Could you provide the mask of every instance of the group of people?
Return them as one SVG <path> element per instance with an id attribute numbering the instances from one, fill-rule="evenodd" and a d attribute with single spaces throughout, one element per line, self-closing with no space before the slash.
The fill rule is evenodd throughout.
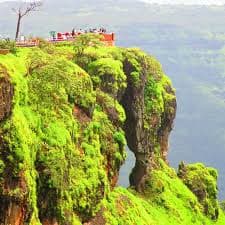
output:
<path id="1" fill-rule="evenodd" d="M 106 33 L 107 31 L 106 29 L 102 27 L 103 28 L 96 29 L 98 28 L 93 28 L 87 29 L 83 30 L 85 29 L 81 29 L 75 30 L 77 29 L 73 28 L 71 33 L 73 37 L 74 36 L 77 34 L 92 33 Z"/>
<path id="2" fill-rule="evenodd" d="M 106 34 L 107 30 L 106 29 L 102 27 L 103 28 L 96 29 L 98 28 L 84 29 L 78 29 L 78 30 L 74 28 L 73 28 L 71 32 L 69 32 L 63 33 L 54 31 L 50 31 L 50 41 L 56 41 L 69 40 L 73 40 L 77 35 L 89 33 L 104 34 Z"/>

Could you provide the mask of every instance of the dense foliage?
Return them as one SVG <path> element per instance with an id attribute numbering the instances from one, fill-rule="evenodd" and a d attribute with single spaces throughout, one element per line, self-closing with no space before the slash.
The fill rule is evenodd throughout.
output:
<path id="1" fill-rule="evenodd" d="M 218 192 L 217 187 L 217 180 L 218 176 L 217 171 L 213 168 L 208 168 L 203 165 L 202 163 L 186 165 L 182 162 L 179 166 L 179 168 L 178 175 L 189 188 L 198 198 L 199 202 L 203 205 L 204 210 L 203 210 L 206 215 L 215 220 L 218 218 L 219 212 L 219 207 L 218 202 L 216 197 Z"/>
<path id="2" fill-rule="evenodd" d="M 175 172 L 160 159 L 160 154 L 156 154 L 155 164 L 159 166 L 149 172 L 143 185 L 142 194 L 131 189 L 117 188 L 113 190 L 117 181 L 119 169 L 124 161 L 126 141 L 124 130 L 124 124 L 126 120 L 126 113 L 120 101 L 123 94 L 127 87 L 127 79 L 131 79 L 134 88 L 141 84 L 142 73 L 148 72 L 143 101 L 145 105 L 143 112 L 145 116 L 146 128 L 149 132 L 157 133 L 151 125 L 151 116 L 156 115 L 160 119 L 159 124 L 163 123 L 163 115 L 167 106 L 168 99 L 175 98 L 166 91 L 171 84 L 168 78 L 163 74 L 160 64 L 153 58 L 137 49 L 125 49 L 113 47 L 95 46 L 83 46 L 82 52 L 74 50 L 72 46 L 53 46 L 43 42 L 39 48 L 27 49 L 21 49 L 17 55 L 10 54 L 0 57 L 1 64 L 6 68 L 8 78 L 14 87 L 13 105 L 11 114 L 0 122 L 0 201 L 6 204 L 0 206 L 0 223 L 4 220 L 5 208 L 16 205 L 17 209 L 22 209 L 25 213 L 24 220 L 27 224 L 34 225 L 56 221 L 60 224 L 76 225 L 87 221 L 100 212 L 102 218 L 106 224 L 147 224 L 214 224 L 214 221 L 204 215 L 202 208 L 209 199 L 209 205 L 218 208 L 218 224 L 225 220 L 223 214 L 218 207 L 216 197 L 215 181 L 209 174 L 215 178 L 215 170 L 205 171 L 201 178 L 205 181 L 205 186 L 210 185 L 207 198 L 203 203 L 196 196 L 190 184 L 195 174 L 188 175 L 184 183 L 177 177 Z M 124 66 L 128 61 L 132 68 L 131 78 L 127 74 Z M 0 77 L 6 76 L 0 69 Z M 162 151 L 157 144 L 158 152 Z"/>
<path id="3" fill-rule="evenodd" d="M 196 225 L 224 224 L 225 218 L 221 210 L 220 211 L 221 214 L 218 220 L 215 222 L 204 216 L 202 206 L 198 201 L 197 197 L 189 190 L 177 176 L 175 171 L 167 166 L 164 162 L 160 161 L 161 166 L 151 172 L 145 184 L 145 191 L 141 194 L 131 189 L 126 190 L 122 188 L 117 188 L 110 194 L 108 199 L 104 203 L 104 217 L 108 224 L 112 225 L 116 225 L 120 224 L 125 225 L 178 225 L 182 224 L 189 225 L 191 224 Z"/>
<path id="4" fill-rule="evenodd" d="M 15 54 L 17 50 L 16 49 L 16 43 L 13 41 L 7 40 L 8 39 L 4 40 L 0 40 L 0 49 L 4 49 L 8 50 L 12 53 Z"/>

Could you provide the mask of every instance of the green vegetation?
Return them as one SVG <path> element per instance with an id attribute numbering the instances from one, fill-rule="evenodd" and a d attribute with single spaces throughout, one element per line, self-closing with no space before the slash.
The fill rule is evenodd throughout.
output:
<path id="1" fill-rule="evenodd" d="M 10 150 L 7 161 L 5 161 L 6 166 L 11 168 L 10 174 L 3 173 L 3 178 L 8 175 L 23 179 L 29 189 L 22 196 L 27 199 L 34 217 L 38 222 L 37 218 L 43 219 L 56 217 L 62 221 L 68 221 L 72 222 L 77 215 L 85 220 L 97 210 L 100 202 L 109 191 L 112 179 L 116 175 L 125 155 L 124 150 L 125 143 L 113 138 L 115 133 L 122 131 L 113 125 L 106 114 L 96 104 L 96 95 L 89 75 L 75 64 L 67 60 L 65 56 L 56 58 L 46 52 L 46 47 L 43 49 L 21 50 L 17 56 L 1 56 L 1 61 L 7 68 L 16 89 L 14 100 L 13 116 L 1 126 L 1 133 L 4 133 L 4 139 Z M 24 190 L 17 189 L 17 193 L 22 194 Z M 1 163 L 2 171 L 5 164 Z M 9 191 L 14 194 L 14 189 Z M 121 119 L 124 120 L 124 114 Z M 37 216 L 37 207 L 39 211 Z"/>
<path id="2" fill-rule="evenodd" d="M 121 62 L 122 61 L 111 59 L 113 58 L 103 58 L 95 61 L 89 64 L 89 67 L 88 72 L 90 75 L 92 79 L 94 86 L 99 88 L 105 92 L 115 97 L 126 88 L 126 77 L 123 71 L 123 66 Z"/>
<path id="3" fill-rule="evenodd" d="M 19 203 L 24 205 L 27 224 L 38 225 L 44 221 L 56 220 L 60 224 L 76 225 L 89 220 L 100 210 L 103 218 L 108 224 L 133 225 L 197 224 L 223 224 L 224 216 L 218 205 L 216 198 L 216 171 L 198 166 L 194 173 L 188 173 L 183 182 L 161 159 L 155 158 L 156 168 L 149 172 L 143 185 L 142 193 L 138 193 L 131 189 L 118 188 L 114 189 L 120 167 L 124 161 L 126 156 L 125 152 L 126 140 L 123 128 L 126 120 L 125 110 L 120 103 L 121 98 L 130 81 L 134 88 L 141 87 L 143 74 L 147 73 L 147 77 L 144 95 L 144 111 L 146 126 L 154 138 L 163 120 L 162 114 L 174 110 L 170 103 L 174 98 L 174 91 L 169 80 L 163 73 L 160 65 L 156 60 L 137 49 L 123 49 L 114 47 L 94 46 L 85 45 L 94 39 L 88 37 L 88 42 L 80 43 L 82 49 L 74 51 L 73 46 L 64 45 L 60 46 L 54 46 L 42 41 L 39 48 L 25 49 L 19 49 L 17 54 L 0 55 L 1 64 L 6 68 L 10 81 L 14 87 L 13 105 L 11 115 L 3 120 L 0 125 L 0 199 L 9 200 L 11 205 Z M 207 198 L 201 201 L 194 194 L 192 182 L 199 169 L 204 172 L 201 178 L 206 188 Z M 212 218 L 212 212 L 214 208 L 218 209 L 218 220 Z M 159 119 L 153 127 L 151 120 L 155 113 Z M 204 214 L 206 205 L 210 207 L 206 217 Z M 160 152 L 158 141 L 154 140 L 158 150 Z"/>
<path id="4" fill-rule="evenodd" d="M 204 211 L 204 213 L 212 219 L 216 220 L 218 218 L 219 210 L 219 205 L 217 199 L 217 180 L 218 176 L 217 171 L 213 168 L 208 168 L 204 166 L 204 165 L 200 163 L 187 165 L 187 167 L 184 163 L 180 163 L 179 168 L 178 175 L 189 188 L 198 198 L 199 202 L 203 205 Z"/>
<path id="5" fill-rule="evenodd" d="M 144 52 L 140 51 L 140 49 L 135 48 L 131 48 L 124 52 L 125 63 L 129 63 L 131 68 L 129 68 L 132 72 L 130 73 L 132 82 L 134 85 L 135 86 L 141 85 L 142 81 L 140 76 L 142 75 L 142 70 L 147 69 L 141 66 L 142 64 L 146 66 L 147 60 L 147 56 Z"/>
<path id="6" fill-rule="evenodd" d="M 74 43 L 74 47 L 75 53 L 76 54 L 80 56 L 82 56 L 83 53 L 87 47 L 92 46 L 93 48 L 97 48 L 103 45 L 102 41 L 101 43 L 102 36 L 97 34 L 91 33 L 88 34 L 82 34 L 77 37 Z"/>
<path id="7" fill-rule="evenodd" d="M 93 47 L 91 48 L 96 49 L 104 45 L 103 44 L 102 41 L 101 43 L 102 36 L 97 34 L 91 33 L 87 34 L 82 34 L 78 36 L 74 42 L 73 47 L 75 52 L 75 56 L 74 58 L 77 64 L 81 66 L 83 69 L 87 64 L 88 66 L 88 62 L 90 62 L 88 57 L 85 57 L 85 52 L 88 47 Z"/>
<path id="8" fill-rule="evenodd" d="M 107 222 L 107 225 L 162 225 L 178 225 L 182 224 L 187 225 L 193 224 L 200 225 L 204 224 L 209 225 L 215 224 L 220 225 L 224 224 L 225 216 L 220 209 L 220 216 L 218 220 L 214 222 L 204 216 L 203 209 L 197 198 L 183 183 L 177 176 L 175 171 L 167 166 L 161 161 L 161 167 L 152 171 L 146 181 L 142 194 L 138 193 L 132 189 L 116 188 L 104 202 L 103 206 L 104 212 L 104 217 Z"/>
<path id="9" fill-rule="evenodd" d="M 0 40 L 0 49 L 6 49 L 10 51 L 11 53 L 16 54 L 17 50 L 16 47 L 16 43 L 14 41 L 6 40 Z"/>

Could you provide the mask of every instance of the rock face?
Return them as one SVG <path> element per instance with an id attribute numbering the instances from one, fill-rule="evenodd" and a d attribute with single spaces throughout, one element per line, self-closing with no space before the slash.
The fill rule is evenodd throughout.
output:
<path id="1" fill-rule="evenodd" d="M 5 219 L 3 216 L 2 219 L 2 223 L 0 224 L 4 224 L 6 225 L 11 224 L 18 225 L 22 225 L 24 220 L 24 212 L 22 207 L 21 206 L 14 203 L 10 205 L 5 202 L 6 201 L 1 201 L 1 204 L 5 204 L 3 205 L 7 207 L 2 209 L 6 212 L 8 213 L 4 213 Z M 7 206 L 8 204 L 8 208 Z"/>
<path id="2" fill-rule="evenodd" d="M 168 140 L 176 110 L 176 99 L 170 82 L 163 73 L 160 65 L 155 59 L 136 49 L 119 49 L 119 48 L 92 50 L 84 52 L 83 59 L 84 65 L 82 69 L 66 57 L 58 57 L 59 50 L 47 44 L 27 53 L 27 59 L 21 64 L 16 56 L 11 72 L 22 71 L 15 76 L 9 74 L 3 63 L 0 67 L 0 203 L 0 223 L 20 225 L 27 224 L 42 224 L 46 225 L 73 224 L 78 221 L 104 224 L 102 213 L 98 213 L 96 218 L 91 219 L 103 200 L 116 185 L 120 168 L 125 158 L 126 138 L 129 147 L 136 155 L 136 164 L 131 175 L 131 185 L 140 190 L 148 171 L 155 166 L 157 157 L 166 159 Z M 15 92 L 11 82 L 11 78 L 16 87 Z"/>
<path id="3" fill-rule="evenodd" d="M 13 86 L 10 82 L 9 79 L 9 75 L 7 74 L 7 70 L 4 66 L 0 64 L 0 122 L 5 119 L 10 115 L 12 108 L 13 90 Z"/>
<path id="4" fill-rule="evenodd" d="M 11 171 L 13 166 L 8 159 L 10 150 L 8 144 L 4 142 L 2 138 L 3 134 L 0 133 L 0 146 L 1 152 L 0 157 L 4 160 L 5 168 L 4 173 L 1 171 L 1 176 L 0 183 L 1 187 L 0 198 L 0 224 L 8 225 L 9 224 L 22 225 L 28 218 L 28 221 L 30 216 L 28 208 L 27 199 L 27 189 L 23 173 L 21 172 L 16 179 L 12 176 Z"/>
<path id="5" fill-rule="evenodd" d="M 86 65 L 94 75 L 89 74 L 70 59 L 63 56 L 71 55 L 71 51 L 54 47 L 47 43 L 39 48 L 22 50 L 19 56 L 1 56 L 0 79 L 0 218 L 0 224 L 9 225 L 23 225 L 27 224 L 38 225 L 55 225 L 59 224 L 66 225 L 79 224 L 89 221 L 99 208 L 103 200 L 116 185 L 120 167 L 124 161 L 126 141 L 122 127 L 125 120 L 125 114 L 124 110 L 115 97 L 126 86 L 126 77 L 123 71 L 122 62 L 111 57 L 99 61 L 90 58 L 87 63 L 97 61 L 96 64 Z M 107 70 L 107 81 L 113 83 L 107 83 L 103 72 Z M 15 89 L 11 84 L 15 85 Z"/>
<path id="6" fill-rule="evenodd" d="M 157 134 L 159 145 L 160 145 L 161 155 L 164 160 L 167 161 L 168 150 L 169 144 L 168 146 L 169 136 L 173 128 L 174 118 L 175 120 L 177 106 L 176 99 L 175 97 L 174 98 L 172 97 L 172 98 L 164 102 L 165 103 L 164 107 L 164 111 L 161 116 L 161 125 L 159 129 L 158 130 L 158 136 Z M 174 96 L 176 94 L 170 85 L 166 85 L 165 87 L 166 93 L 172 96 Z"/>
<path id="7" fill-rule="evenodd" d="M 0 129 L 0 186 L 0 224 L 9 225 L 7 224 L 19 225 L 23 225 L 25 221 L 30 221 L 30 211 L 28 201 L 28 191 L 26 182 L 23 171 L 18 172 L 16 177 L 12 172 L 15 166 L 12 160 L 12 154 L 10 147 L 10 143 L 5 140 L 8 134 L 4 129 Z M 5 120 L 7 115 L 9 115 L 10 109 L 5 115 Z M 11 102 L 12 95 L 11 97 L 7 97 Z"/>
<path id="8" fill-rule="evenodd" d="M 1 204 L 0 205 L 0 224 L 5 224 L 21 225 L 25 219 L 26 215 L 26 202 L 25 198 L 16 197 L 12 197 L 12 192 L 14 188 L 20 189 L 26 192 L 26 187 L 23 179 L 21 175 L 17 180 L 13 179 L 10 174 L 12 166 L 9 162 L 8 158 L 10 154 L 10 149 L 7 143 L 3 140 L 4 132 L 1 132 L 0 128 L 0 157 L 4 160 L 5 164 L 4 166 L 1 160 L 0 167 L 0 174 L 2 175 L 0 179 L 0 187 L 1 185 L 0 192 L 1 192 L 0 199 Z M 13 85 L 11 84 L 9 75 L 7 71 L 6 67 L 0 64 L 0 122 L 2 122 L 8 118 L 11 114 L 12 110 L 12 103 L 13 99 L 14 91 Z M 4 175 L 2 173 L 3 165 L 5 168 Z"/>
<path id="9" fill-rule="evenodd" d="M 217 187 L 217 181 L 218 175 L 217 171 L 213 168 L 207 167 L 200 163 L 186 165 L 182 162 L 179 166 L 178 172 L 178 176 L 183 180 L 184 184 L 188 186 L 188 187 L 197 197 L 200 203 L 203 207 L 203 211 L 206 216 L 213 220 L 217 220 L 219 215 L 219 207 L 217 197 L 218 190 Z"/>
<path id="10" fill-rule="evenodd" d="M 124 69 L 127 76 L 127 88 L 122 98 L 121 103 L 125 109 L 127 118 L 125 124 L 125 132 L 129 148 L 134 152 L 136 159 L 136 163 L 131 175 L 130 176 L 130 184 L 138 190 L 140 189 L 146 175 L 155 165 L 155 157 L 161 157 L 166 160 L 168 149 L 168 138 L 171 131 L 176 112 L 176 102 L 175 93 L 168 81 L 164 81 L 165 75 L 162 73 L 160 65 L 152 58 L 133 50 L 129 52 L 124 61 Z M 135 58 L 135 61 L 130 60 Z M 158 107 L 161 103 L 161 108 Z"/>
<path id="11" fill-rule="evenodd" d="M 18 198 L 18 199 L 11 198 L 6 195 L 10 194 L 6 192 L 5 195 L 0 198 L 1 203 L 0 210 L 0 220 L 1 224 L 7 225 L 9 224 L 20 225 L 24 224 L 24 220 L 25 221 L 29 218 L 26 218 L 29 214 L 27 209 L 26 200 L 25 198 L 23 202 L 22 200 Z"/>
<path id="12" fill-rule="evenodd" d="M 217 174 L 214 170 L 201 165 L 193 166 L 181 166 L 177 175 L 175 171 L 167 165 L 168 140 L 176 113 L 176 101 L 175 92 L 169 79 L 163 72 L 160 63 L 152 57 L 137 49 L 109 48 L 86 48 L 80 58 L 82 65 L 78 66 L 74 60 L 77 56 L 71 57 L 74 53 L 72 49 L 53 46 L 46 43 L 37 48 L 21 50 L 22 57 L 10 55 L 9 59 L 5 56 L 1 58 L 0 71 L 0 224 L 7 225 L 78 225 L 85 224 L 89 225 L 122 224 L 131 225 L 136 224 L 144 225 L 149 224 L 164 225 L 167 220 L 169 225 L 190 224 L 208 224 L 209 219 L 213 220 L 220 219 L 221 215 L 217 199 L 217 191 L 216 184 Z M 121 187 L 116 188 L 119 171 L 125 159 L 125 148 L 127 144 L 134 153 L 136 158 L 136 164 L 130 176 L 130 184 L 135 190 L 126 189 Z M 162 220 L 155 215 L 163 216 Z"/>

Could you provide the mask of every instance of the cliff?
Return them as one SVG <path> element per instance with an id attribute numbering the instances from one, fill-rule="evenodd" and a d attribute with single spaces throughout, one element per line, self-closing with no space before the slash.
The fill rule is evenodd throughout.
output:
<path id="1" fill-rule="evenodd" d="M 22 225 L 27 224 L 33 225 L 82 224 L 96 225 L 111 224 L 147 224 L 224 224 L 225 217 L 218 205 L 217 196 L 217 175 L 216 171 L 201 164 L 193 165 L 180 164 L 178 174 L 167 165 L 168 139 L 176 112 L 176 101 L 175 92 L 168 77 L 164 74 L 160 64 L 157 60 L 138 49 L 129 49 L 92 45 L 92 47 L 78 46 L 53 46 L 43 42 L 39 48 L 27 49 L 19 49 L 16 55 L 10 54 L 0 56 L 0 211 L 0 224 Z M 120 167 L 126 158 L 125 148 L 126 144 L 134 153 L 137 161 L 130 177 L 131 188 L 116 187 Z"/>

